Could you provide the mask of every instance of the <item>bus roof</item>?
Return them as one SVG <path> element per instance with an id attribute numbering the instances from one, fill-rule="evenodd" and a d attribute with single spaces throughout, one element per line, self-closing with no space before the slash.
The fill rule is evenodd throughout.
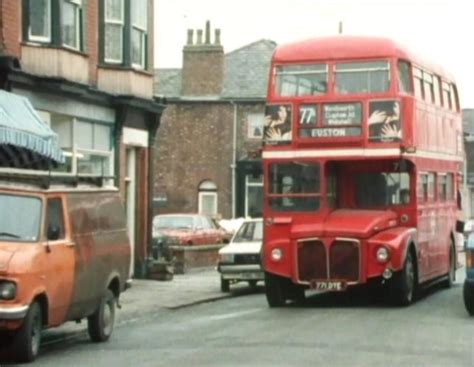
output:
<path id="1" fill-rule="evenodd" d="M 361 36 L 346 36 L 340 35 L 331 37 L 315 38 L 281 45 L 276 48 L 273 57 L 273 63 L 301 62 L 322 61 L 345 59 L 355 60 L 360 59 L 368 59 L 390 57 L 396 57 L 410 61 L 435 73 L 453 82 L 452 76 L 444 71 L 441 67 L 430 64 L 412 53 L 408 49 L 389 39 L 385 38 Z"/>

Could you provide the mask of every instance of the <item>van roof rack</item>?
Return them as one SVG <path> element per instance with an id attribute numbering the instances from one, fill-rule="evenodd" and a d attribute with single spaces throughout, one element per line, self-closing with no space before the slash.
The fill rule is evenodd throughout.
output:
<path id="1" fill-rule="evenodd" d="M 42 171 L 34 172 L 30 171 L 26 172 L 18 172 L 21 170 L 14 170 L 8 171 L 0 170 L 0 180 L 11 182 L 18 182 L 35 185 L 39 186 L 44 189 L 49 189 L 51 185 L 55 184 L 58 185 L 64 185 L 76 187 L 80 184 L 85 184 L 93 186 L 101 187 L 105 186 L 105 180 L 115 179 L 115 176 L 94 175 L 90 174 L 76 174 L 76 175 L 60 173 L 54 173 L 50 171 Z"/>

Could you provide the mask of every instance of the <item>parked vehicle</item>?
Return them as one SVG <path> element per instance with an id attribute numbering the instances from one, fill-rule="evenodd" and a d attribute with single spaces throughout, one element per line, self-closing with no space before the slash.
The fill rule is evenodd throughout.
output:
<path id="1" fill-rule="evenodd" d="M 236 283 L 242 281 L 247 281 L 251 287 L 255 287 L 258 281 L 264 280 L 264 274 L 261 267 L 260 252 L 262 244 L 263 227 L 261 218 L 259 219 L 252 219 L 244 221 L 241 226 L 232 239 L 229 245 L 225 246 L 219 250 L 219 255 L 218 270 L 221 275 L 221 292 L 230 292 L 230 284 Z"/>
<path id="2" fill-rule="evenodd" d="M 100 187 L 102 179 L 94 184 L 68 184 L 63 180 L 71 178 L 49 177 L 45 186 L 41 179 L 35 175 L 31 177 L 0 173 L 0 337 L 12 343 L 8 346 L 19 361 L 26 362 L 33 361 L 39 352 L 42 329 L 58 326 L 67 321 L 87 319 L 90 338 L 98 343 L 109 339 L 113 331 L 116 305 L 120 295 L 129 285 L 130 257 L 130 244 L 127 236 L 124 209 L 117 189 Z"/>
<path id="3" fill-rule="evenodd" d="M 213 219 L 208 216 L 200 214 L 165 214 L 155 216 L 153 220 L 153 238 L 156 245 L 160 247 L 174 245 L 190 245 L 219 244 L 228 243 L 231 235 L 217 224 Z"/>
<path id="4" fill-rule="evenodd" d="M 474 233 L 469 234 L 465 249 L 466 263 L 466 277 L 463 288 L 463 297 L 465 306 L 467 311 L 469 315 L 474 316 Z"/>

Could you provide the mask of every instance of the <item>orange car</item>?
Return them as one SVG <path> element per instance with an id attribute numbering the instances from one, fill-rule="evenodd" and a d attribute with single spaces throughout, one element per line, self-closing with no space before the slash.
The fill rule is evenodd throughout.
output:
<path id="1" fill-rule="evenodd" d="M 87 317 L 89 335 L 93 341 L 107 341 L 113 330 L 115 309 L 120 293 L 126 289 L 129 282 L 130 260 L 130 246 L 126 231 L 126 220 L 118 191 L 113 188 L 103 188 L 96 185 L 74 185 L 50 183 L 44 188 L 34 183 L 39 177 L 33 178 L 33 183 L 28 183 L 16 176 L 6 178 L 0 173 L 0 339 L 10 342 L 8 347 L 19 361 L 27 362 L 34 360 L 39 351 L 42 329 L 57 326 L 69 320 L 79 320 Z"/>

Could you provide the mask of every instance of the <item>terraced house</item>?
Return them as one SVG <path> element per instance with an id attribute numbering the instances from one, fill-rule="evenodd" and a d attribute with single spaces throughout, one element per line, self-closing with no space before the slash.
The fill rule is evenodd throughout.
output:
<path id="1" fill-rule="evenodd" d="M 11 93 L 27 98 L 45 123 L 58 134 L 60 145 L 66 157 L 66 163 L 56 169 L 72 175 L 87 173 L 114 176 L 115 183 L 119 188 L 126 205 L 129 235 L 132 243 L 134 276 L 144 275 L 150 233 L 152 176 L 153 178 L 152 152 L 164 105 L 153 97 L 153 0 L 9 0 L 0 2 L 0 86 Z M 1 109 L 8 110 L 9 105 L 1 105 Z"/>
<path id="2" fill-rule="evenodd" d="M 224 218 L 247 216 L 261 217 L 263 184 L 260 151 L 262 140 L 262 127 L 270 58 L 276 44 L 269 40 L 260 40 L 224 54 L 219 28 L 212 32 L 208 21 L 205 30 L 188 30 L 187 43 L 183 49 L 183 64 L 181 69 L 155 69 L 155 95 L 167 98 L 167 107 L 164 113 L 156 146 L 154 201 L 156 213 L 181 212 L 200 212 Z"/>

